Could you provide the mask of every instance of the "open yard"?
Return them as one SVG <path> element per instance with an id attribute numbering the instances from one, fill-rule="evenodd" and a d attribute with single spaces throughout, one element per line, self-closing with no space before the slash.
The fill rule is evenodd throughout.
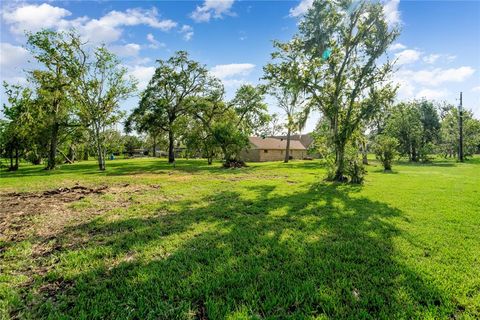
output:
<path id="1" fill-rule="evenodd" d="M 209 166 L 202 160 L 178 160 L 175 168 L 158 159 L 118 160 L 107 162 L 107 172 L 98 172 L 95 161 L 66 165 L 52 172 L 45 171 L 39 166 L 22 165 L 17 173 L 0 172 L 0 318 L 151 319 L 247 319 L 430 318 L 469 319 L 480 318 L 480 157 L 463 164 L 447 161 L 436 161 L 428 165 L 394 164 L 394 173 L 384 174 L 379 164 L 372 164 L 363 187 L 324 183 L 325 167 L 318 161 L 252 164 L 243 169 L 222 169 L 219 163 Z"/>

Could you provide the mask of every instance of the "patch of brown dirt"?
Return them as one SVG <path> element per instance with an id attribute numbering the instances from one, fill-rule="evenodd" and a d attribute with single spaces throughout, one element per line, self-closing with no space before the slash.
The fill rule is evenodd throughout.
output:
<path id="1" fill-rule="evenodd" d="M 48 238 L 55 234 L 59 227 L 63 226 L 74 218 L 78 218 L 78 214 L 76 215 L 71 212 L 67 206 L 68 203 L 74 202 L 82 199 L 89 195 L 100 195 L 105 193 L 109 186 L 103 186 L 96 188 L 88 188 L 80 185 L 76 185 L 70 188 L 60 188 L 37 193 L 9 193 L 0 195 L 0 201 L 2 205 L 0 207 L 0 238 L 6 242 L 17 241 L 21 241 L 32 235 Z"/>
<path id="2" fill-rule="evenodd" d="M 128 184 L 113 186 L 102 186 L 93 188 L 77 185 L 40 192 L 12 193 L 0 194 L 0 239 L 6 243 L 21 241 L 31 237 L 44 239 L 39 245 L 37 254 L 42 256 L 49 252 L 57 250 L 59 245 L 57 244 L 52 245 L 50 240 L 56 240 L 55 236 L 61 232 L 65 226 L 86 222 L 89 218 L 103 213 L 112 208 L 128 206 L 128 198 L 121 196 L 137 193 L 152 189 L 158 189 L 159 185 L 132 185 Z M 97 201 L 93 207 L 85 210 L 74 210 L 69 204 L 78 201 L 87 197 L 92 198 L 107 195 L 114 195 L 114 201 L 105 200 Z"/>

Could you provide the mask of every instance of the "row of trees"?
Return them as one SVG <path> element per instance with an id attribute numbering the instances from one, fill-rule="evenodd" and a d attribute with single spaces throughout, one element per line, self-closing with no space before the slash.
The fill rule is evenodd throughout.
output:
<path id="1" fill-rule="evenodd" d="M 230 101 L 225 101 L 224 88 L 220 80 L 210 75 L 206 67 L 195 61 L 191 60 L 186 52 L 180 51 L 167 60 L 157 60 L 158 66 L 146 89 L 142 92 L 139 105 L 133 111 L 126 121 L 126 127 L 127 131 L 135 130 L 156 137 L 163 133 L 168 135 L 168 162 L 172 164 L 175 160 L 174 146 L 181 136 L 190 150 L 197 151 L 208 159 L 209 165 L 215 156 L 223 155 L 226 166 L 238 166 L 241 162 L 237 155 L 248 143 L 248 136 L 256 133 L 258 129 L 264 127 L 270 120 L 262 88 L 249 85 L 243 85 L 238 89 L 234 98 Z"/>
<path id="2" fill-rule="evenodd" d="M 278 106 L 284 110 L 286 116 L 287 146 L 285 161 L 289 158 L 290 133 L 302 129 L 312 109 L 321 111 L 325 125 L 325 139 L 334 155 L 332 181 L 359 180 L 345 175 L 353 169 L 353 175 L 360 175 L 356 154 L 352 149 L 358 147 L 361 136 L 384 106 L 394 101 L 396 88 L 388 82 L 393 71 L 393 62 L 382 60 L 388 47 L 399 34 L 397 27 L 388 27 L 381 2 L 361 1 L 314 1 L 313 5 L 300 23 L 299 33 L 286 43 L 274 42 L 275 51 L 272 55 L 272 62 L 264 67 L 264 82 L 260 87 L 242 86 L 232 101 L 223 102 L 223 89 L 219 81 L 211 77 L 203 66 L 188 59 L 187 53 L 181 52 L 167 61 L 160 61 L 154 75 L 147 88 L 142 94 L 140 105 L 129 118 L 127 128 L 133 128 L 141 132 L 168 132 L 170 143 L 169 161 L 174 162 L 173 147 L 177 123 L 189 128 L 188 144 L 200 146 L 210 160 L 218 148 L 228 164 L 238 162 L 237 154 L 246 144 L 246 137 L 265 125 L 268 117 L 262 97 L 265 92 L 276 98 Z"/>
<path id="3" fill-rule="evenodd" d="M 169 163 L 175 162 L 175 147 L 181 142 L 190 154 L 206 157 L 211 164 L 214 158 L 223 158 L 226 167 L 242 165 L 239 153 L 247 145 L 249 135 L 273 135 L 280 129 L 285 129 L 287 137 L 285 161 L 289 160 L 290 134 L 302 130 L 313 109 L 320 111 L 322 116 L 315 132 L 316 150 L 330 163 L 329 180 L 361 182 L 370 144 L 385 164 L 398 152 L 414 161 L 425 160 L 433 150 L 453 155 L 456 148 L 456 123 L 458 116 L 454 107 L 445 107 L 440 111 L 429 101 L 416 101 L 394 105 L 397 88 L 391 82 L 395 64 L 388 59 L 387 49 L 399 35 L 398 27 L 388 25 L 380 1 L 315 1 L 299 24 L 299 31 L 289 42 L 275 42 L 271 62 L 265 65 L 261 85 L 242 85 L 228 102 L 221 81 L 210 74 L 205 66 L 193 60 L 182 50 L 168 59 L 157 61 L 157 67 L 146 89 L 140 93 L 140 103 L 126 119 L 125 130 L 149 136 L 154 156 L 160 142 L 167 141 Z M 6 86 L 9 104 L 3 108 L 7 120 L 1 124 L 1 143 L 13 162 L 22 155 L 37 162 L 46 156 L 48 169 L 55 168 L 58 151 L 68 161 L 71 150 L 63 151 L 58 146 L 70 141 L 92 146 L 101 170 L 105 170 L 105 159 L 113 127 L 124 116 L 118 104 L 135 92 L 135 81 L 127 76 L 118 59 L 104 47 L 93 48 L 82 42 L 76 34 L 43 31 L 28 36 L 27 46 L 40 67 L 28 73 L 29 87 Z M 478 131 L 478 122 L 467 112 L 465 123 L 467 150 L 474 150 Z M 280 125 L 277 115 L 269 115 L 264 100 L 265 95 L 273 96 L 286 116 L 286 124 Z"/>
<path id="4" fill-rule="evenodd" d="M 371 143 L 382 161 L 386 164 L 385 169 L 391 169 L 391 161 L 396 155 L 406 157 L 411 161 L 416 162 L 420 161 L 427 162 L 432 154 L 439 154 L 445 157 L 456 157 L 459 149 L 459 113 L 456 107 L 448 104 L 438 105 L 426 100 L 399 103 L 386 111 L 382 122 L 376 124 L 375 128 L 370 134 Z M 462 116 L 464 124 L 463 129 L 464 135 L 463 142 L 465 156 L 471 156 L 480 150 L 480 120 L 475 119 L 471 111 L 465 111 Z M 385 156 L 383 152 L 387 152 L 390 156 Z"/>
<path id="5" fill-rule="evenodd" d="M 62 144 L 76 145 L 80 143 L 91 144 L 94 148 L 100 170 L 105 170 L 105 159 L 111 128 L 122 116 L 119 106 L 119 102 L 129 97 L 136 89 L 136 81 L 128 76 L 126 68 L 122 67 L 119 60 L 103 46 L 94 48 L 82 42 L 75 32 L 61 33 L 46 30 L 28 35 L 27 46 L 37 67 L 27 73 L 28 85 L 24 87 L 4 84 L 9 105 L 4 104 L 3 112 L 6 118 L 1 125 L 1 141 L 5 152 L 10 155 L 10 170 L 17 170 L 20 155 L 30 158 L 33 163 L 40 163 L 43 158 L 47 158 L 46 169 L 54 169 L 58 162 L 57 154 L 59 151 L 66 160 L 72 160 L 58 147 Z"/>

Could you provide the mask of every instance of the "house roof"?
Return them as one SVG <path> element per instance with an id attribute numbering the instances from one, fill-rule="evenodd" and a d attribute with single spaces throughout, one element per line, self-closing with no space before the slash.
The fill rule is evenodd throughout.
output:
<path id="1" fill-rule="evenodd" d="M 307 148 L 311 145 L 313 141 L 313 137 L 309 134 L 308 133 L 306 134 L 294 134 L 290 136 L 291 140 L 295 140 L 299 141 Z M 284 136 L 271 136 L 271 138 L 281 139 L 285 139 L 288 137 Z"/>
<path id="2" fill-rule="evenodd" d="M 274 138 L 251 137 L 249 136 L 249 140 L 253 147 L 252 149 L 257 149 L 280 150 L 285 150 L 287 142 L 288 141 Z M 305 146 L 301 142 L 297 140 L 290 140 L 290 150 L 306 150 Z"/>

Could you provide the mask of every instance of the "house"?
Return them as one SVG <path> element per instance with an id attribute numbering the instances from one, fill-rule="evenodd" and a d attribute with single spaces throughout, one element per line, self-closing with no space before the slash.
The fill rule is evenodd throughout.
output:
<path id="1" fill-rule="evenodd" d="M 312 136 L 311 135 L 307 133 L 308 134 L 292 134 L 290 137 L 291 140 L 296 140 L 301 142 L 305 147 L 308 150 L 312 144 L 314 140 Z M 286 140 L 287 138 L 286 134 L 285 136 L 270 136 L 271 138 L 280 139 Z"/>
<path id="2" fill-rule="evenodd" d="M 281 161 L 285 159 L 286 140 L 268 137 L 265 138 L 261 137 L 249 137 L 250 146 L 247 148 L 241 151 L 240 158 L 245 161 L 255 162 L 270 161 Z M 290 140 L 290 159 L 303 159 L 307 154 L 307 148 L 298 140 Z"/>

